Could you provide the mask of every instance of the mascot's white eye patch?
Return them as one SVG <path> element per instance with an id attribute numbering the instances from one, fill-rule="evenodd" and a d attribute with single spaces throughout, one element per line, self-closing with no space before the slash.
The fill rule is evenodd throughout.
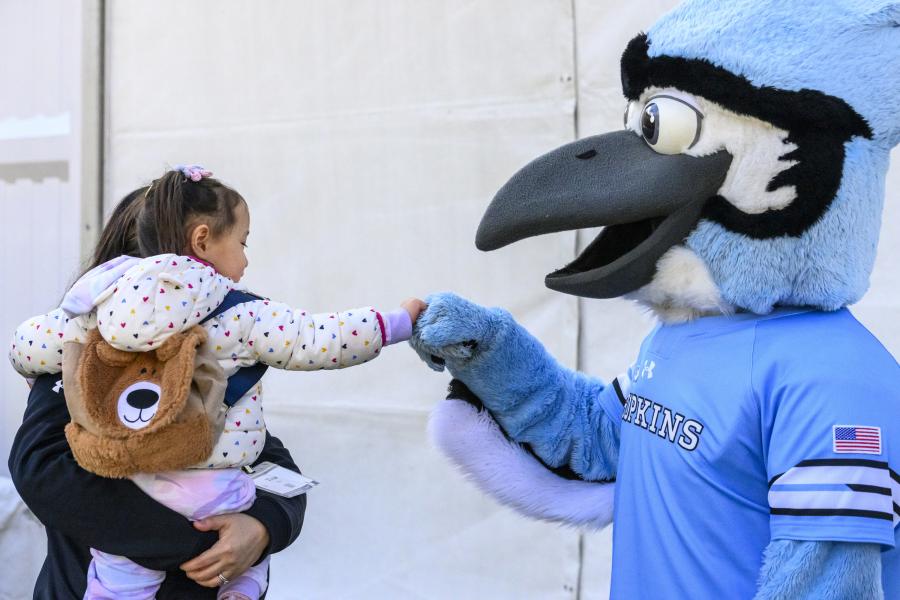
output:
<path id="1" fill-rule="evenodd" d="M 647 144 L 655 151 L 662 154 L 680 154 L 694 146 L 700 137 L 703 124 L 703 113 L 691 96 L 678 92 L 669 92 L 652 95 L 644 104 L 640 115 L 640 132 Z"/>
<path id="2" fill-rule="evenodd" d="M 139 381 L 129 386 L 120 394 L 117 405 L 117 411 L 120 422 L 128 428 L 136 430 L 146 427 L 156 414 L 161 398 L 161 389 L 157 384 L 147 381 Z"/>
<path id="3" fill-rule="evenodd" d="M 788 140 L 788 132 L 754 117 L 738 114 L 701 96 L 693 96 L 673 88 L 648 88 L 637 101 L 629 103 L 626 128 L 642 136 L 642 109 L 655 98 L 662 96 L 676 97 L 687 102 L 692 102 L 702 116 L 702 126 L 695 141 L 680 152 L 690 156 L 707 156 L 724 149 L 733 157 L 731 166 L 719 194 L 730 203 L 748 214 L 758 214 L 770 210 L 778 210 L 791 204 L 796 197 L 796 187 L 787 185 L 770 191 L 767 186 L 778 173 L 794 165 L 796 161 L 783 158 L 798 147 Z"/>
<path id="4" fill-rule="evenodd" d="M 779 210 L 791 204 L 797 197 L 796 187 L 790 185 L 771 190 L 767 187 L 776 175 L 794 165 L 796 161 L 783 158 L 798 147 L 788 140 L 788 132 L 760 119 L 738 114 L 706 99 L 698 98 L 705 115 L 703 135 L 696 145 L 685 153 L 694 156 L 703 156 L 724 149 L 734 158 L 719 194 L 742 211 L 749 214 L 759 214 L 769 210 Z"/>

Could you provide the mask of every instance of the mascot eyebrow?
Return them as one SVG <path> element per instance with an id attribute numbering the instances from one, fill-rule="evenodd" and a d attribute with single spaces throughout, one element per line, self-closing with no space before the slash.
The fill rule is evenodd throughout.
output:
<path id="1" fill-rule="evenodd" d="M 757 214 L 746 214 L 720 195 L 713 196 L 705 206 L 702 216 L 732 231 L 757 239 L 785 236 L 798 237 L 817 222 L 828 209 L 840 186 L 845 155 L 844 144 L 855 136 L 871 139 L 874 133 L 864 118 L 842 99 L 815 90 L 805 89 L 793 91 L 767 86 L 755 86 L 748 79 L 730 72 L 703 59 L 689 59 L 663 55 L 650 58 L 647 34 L 640 34 L 629 42 L 620 62 L 623 92 L 629 100 L 636 101 L 647 87 L 675 88 L 710 100 L 736 113 L 760 119 L 788 132 L 785 142 L 795 144 L 796 149 L 782 156 L 780 160 L 798 162 L 775 175 L 768 184 L 767 191 L 795 185 L 796 199 L 786 207 Z"/>

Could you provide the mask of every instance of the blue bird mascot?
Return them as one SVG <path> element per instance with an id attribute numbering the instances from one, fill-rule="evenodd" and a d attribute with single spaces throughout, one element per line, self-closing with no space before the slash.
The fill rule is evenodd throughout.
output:
<path id="1" fill-rule="evenodd" d="M 622 356 L 628 372 L 609 383 L 563 367 L 503 309 L 482 307 L 449 293 L 433 295 L 410 343 L 430 367 L 452 373 L 451 395 L 434 410 L 431 427 L 438 446 L 487 494 L 529 516 L 591 529 L 614 521 L 612 599 L 900 599 L 900 366 L 846 308 L 864 295 L 875 257 L 890 149 L 900 141 L 900 4 L 895 0 L 688 0 L 628 44 L 621 59 L 621 80 L 626 103 L 624 130 L 581 139 L 541 156 L 516 173 L 493 198 L 476 233 L 476 246 L 491 251 L 530 236 L 604 225 L 598 237 L 572 263 L 545 277 L 550 289 L 589 298 L 628 297 L 650 308 L 660 320 L 635 356 Z"/>

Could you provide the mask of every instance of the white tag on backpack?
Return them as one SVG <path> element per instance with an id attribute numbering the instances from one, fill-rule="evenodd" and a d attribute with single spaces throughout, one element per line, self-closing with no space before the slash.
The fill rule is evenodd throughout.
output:
<path id="1" fill-rule="evenodd" d="M 253 467 L 243 467 L 244 472 L 252 478 L 257 488 L 287 498 L 292 498 L 305 493 L 320 483 L 317 481 L 285 468 L 269 462 L 263 462 Z"/>

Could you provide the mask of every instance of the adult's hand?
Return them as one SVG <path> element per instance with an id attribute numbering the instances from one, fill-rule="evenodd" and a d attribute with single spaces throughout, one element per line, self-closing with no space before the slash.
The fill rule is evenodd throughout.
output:
<path id="1" fill-rule="evenodd" d="M 269 544 L 269 535 L 267 529 L 256 519 L 241 512 L 211 517 L 195 522 L 194 526 L 201 531 L 218 531 L 219 539 L 211 548 L 193 559 L 181 565 L 188 577 L 200 585 L 207 587 L 216 587 L 221 585 L 219 574 L 230 580 L 242 575 L 249 567 L 256 563 Z"/>

